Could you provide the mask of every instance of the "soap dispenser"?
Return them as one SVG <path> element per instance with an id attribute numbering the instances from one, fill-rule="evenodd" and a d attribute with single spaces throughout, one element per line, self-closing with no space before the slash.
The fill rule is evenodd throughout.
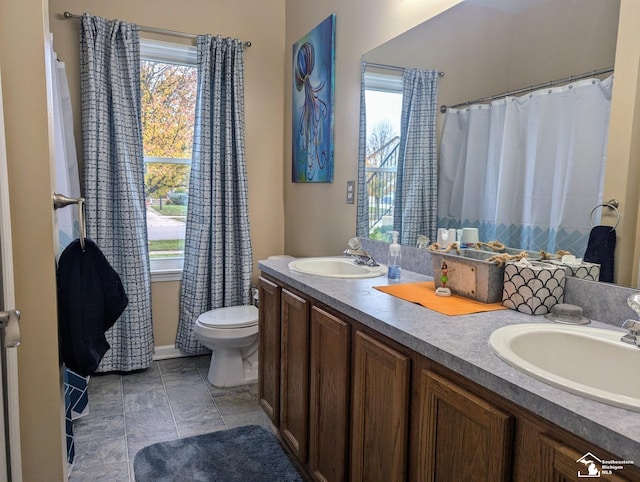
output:
<path id="1" fill-rule="evenodd" d="M 389 247 L 388 262 L 388 280 L 399 280 L 401 275 L 401 247 L 398 243 L 398 239 L 399 231 L 390 231 L 392 238 L 392 242 Z"/>

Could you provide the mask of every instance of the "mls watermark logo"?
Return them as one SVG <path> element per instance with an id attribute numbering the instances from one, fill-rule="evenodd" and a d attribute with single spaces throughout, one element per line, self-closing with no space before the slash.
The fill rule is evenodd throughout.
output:
<path id="1" fill-rule="evenodd" d="M 625 464 L 633 465 L 634 461 L 622 460 L 602 460 L 590 452 L 588 452 L 575 461 L 578 466 L 577 476 L 580 478 L 599 478 L 603 475 L 609 475 L 615 473 L 613 472 L 623 470 Z"/>
<path id="2" fill-rule="evenodd" d="M 576 463 L 586 466 L 585 468 L 580 468 L 577 472 L 577 476 L 580 478 L 599 478 L 601 474 L 602 470 L 602 461 L 592 453 L 588 452 L 585 454 L 576 461 Z"/>

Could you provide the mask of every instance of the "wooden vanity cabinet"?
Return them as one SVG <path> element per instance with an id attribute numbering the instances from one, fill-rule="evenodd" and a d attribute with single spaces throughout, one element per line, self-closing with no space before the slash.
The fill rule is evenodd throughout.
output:
<path id="1" fill-rule="evenodd" d="M 511 480 L 511 469 L 514 417 L 471 392 L 457 385 L 450 380 L 423 368 L 420 373 L 418 385 L 417 430 L 414 442 L 417 446 L 412 455 L 416 459 L 412 469 L 416 471 L 411 480 L 422 481 L 454 482 L 465 480 L 496 482 Z"/>
<path id="2" fill-rule="evenodd" d="M 589 451 L 606 461 L 618 458 L 453 371 L 418 354 L 327 306 L 267 276 L 259 278 L 260 302 L 260 363 L 259 402 L 276 426 L 285 444 L 312 480 L 325 482 L 358 481 L 376 482 L 405 481 L 498 481 L 537 482 L 578 480 L 579 458 Z M 640 481 L 640 467 L 628 465 L 612 474 L 601 474 L 601 479 L 612 481 Z"/>
<path id="3" fill-rule="evenodd" d="M 310 382 L 310 412 L 309 469 L 313 479 L 319 481 L 341 482 L 347 480 L 347 466 L 350 402 L 350 327 L 348 323 L 318 307 L 313 306 L 311 310 Z"/>
<path id="4" fill-rule="evenodd" d="M 588 477 L 588 466 L 578 461 L 584 458 L 591 459 L 597 462 L 607 460 L 619 460 L 620 458 L 556 426 L 529 413 L 518 413 L 514 449 L 513 481 L 521 482 L 565 482 L 580 480 L 584 478 L 602 480 L 613 482 L 635 482 L 640 481 L 640 468 L 636 465 L 623 465 L 621 470 L 611 470 L 603 469 L 597 477 Z M 598 471 L 603 467 L 597 467 Z"/>
<path id="5" fill-rule="evenodd" d="M 276 427 L 280 425 L 280 406 L 281 330 L 281 288 L 275 283 L 261 276 L 258 281 L 259 299 L 259 360 L 258 369 L 259 373 L 258 392 L 258 403 Z"/>
<path id="6" fill-rule="evenodd" d="M 406 480 L 406 475 L 408 442 L 410 361 L 409 357 L 367 334 L 356 330 L 354 337 L 353 402 L 351 418 L 352 422 L 351 451 L 351 481 L 381 481 L 390 482 Z"/>
<path id="7" fill-rule="evenodd" d="M 588 469 L 586 465 L 581 466 L 575 462 L 582 458 L 585 454 L 563 444 L 547 436 L 541 436 L 542 452 L 542 469 L 540 472 L 540 480 L 543 482 L 556 482 L 573 481 L 579 478 L 585 477 L 589 477 Z M 622 472 L 609 474 L 599 473 L 597 479 L 613 482 L 628 482 L 632 480 L 639 480 L 636 478 L 632 479 L 624 478 L 620 475 Z"/>
<path id="8" fill-rule="evenodd" d="M 285 289 L 282 289 L 281 300 L 281 368 L 280 391 L 280 425 L 281 435 L 299 461 L 304 463 L 307 459 L 309 417 L 308 419 L 309 395 L 309 302 L 303 298 Z"/>

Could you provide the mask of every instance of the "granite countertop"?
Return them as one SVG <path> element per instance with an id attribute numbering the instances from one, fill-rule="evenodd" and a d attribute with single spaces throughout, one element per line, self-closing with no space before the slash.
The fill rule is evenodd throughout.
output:
<path id="1" fill-rule="evenodd" d="M 506 310 L 458 316 L 447 316 L 376 290 L 371 287 L 390 284 L 387 278 L 351 279 L 328 278 L 298 273 L 288 269 L 289 260 L 285 259 L 261 260 L 258 265 L 263 272 L 339 311 L 397 342 L 458 373 L 538 415 L 620 457 L 640 465 L 640 413 L 590 400 L 543 383 L 521 372 L 499 359 L 489 347 L 489 337 L 495 329 L 511 324 L 548 322 L 543 316 L 530 316 L 511 310 Z M 404 270 L 400 282 L 414 282 L 431 280 L 426 276 Z M 618 329 L 593 320 L 589 327 Z"/>

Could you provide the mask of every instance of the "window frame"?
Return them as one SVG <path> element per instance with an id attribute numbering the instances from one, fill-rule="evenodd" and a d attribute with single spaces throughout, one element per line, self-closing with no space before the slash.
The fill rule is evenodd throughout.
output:
<path id="1" fill-rule="evenodd" d="M 140 61 L 150 61 L 194 67 L 197 67 L 197 51 L 195 46 L 191 45 L 160 41 L 146 38 L 140 38 Z M 181 280 L 184 263 L 184 256 L 172 258 L 162 258 L 150 259 L 151 282 L 164 281 L 174 281 Z M 162 163 L 191 164 L 192 159 L 182 158 L 169 158 L 150 156 L 144 156 L 144 164 L 151 163 Z"/>
<path id="2" fill-rule="evenodd" d="M 391 73 L 384 73 L 377 70 L 371 71 L 365 69 L 364 76 L 364 85 L 365 95 L 369 91 L 397 94 L 403 97 L 404 91 L 404 82 L 402 70 L 398 70 Z M 372 229 L 369 223 L 370 210 L 372 209 L 371 199 L 367 192 L 367 215 L 368 235 L 372 235 Z M 383 171 L 397 173 L 397 168 L 389 169 L 382 168 L 377 171 L 382 173 Z M 393 201 L 383 204 L 388 208 L 390 208 L 392 213 L 395 206 Z M 365 143 L 368 143 L 369 137 L 367 134 L 365 137 Z M 369 171 L 365 166 L 365 173 Z M 376 209 L 376 204 L 372 206 Z"/>

